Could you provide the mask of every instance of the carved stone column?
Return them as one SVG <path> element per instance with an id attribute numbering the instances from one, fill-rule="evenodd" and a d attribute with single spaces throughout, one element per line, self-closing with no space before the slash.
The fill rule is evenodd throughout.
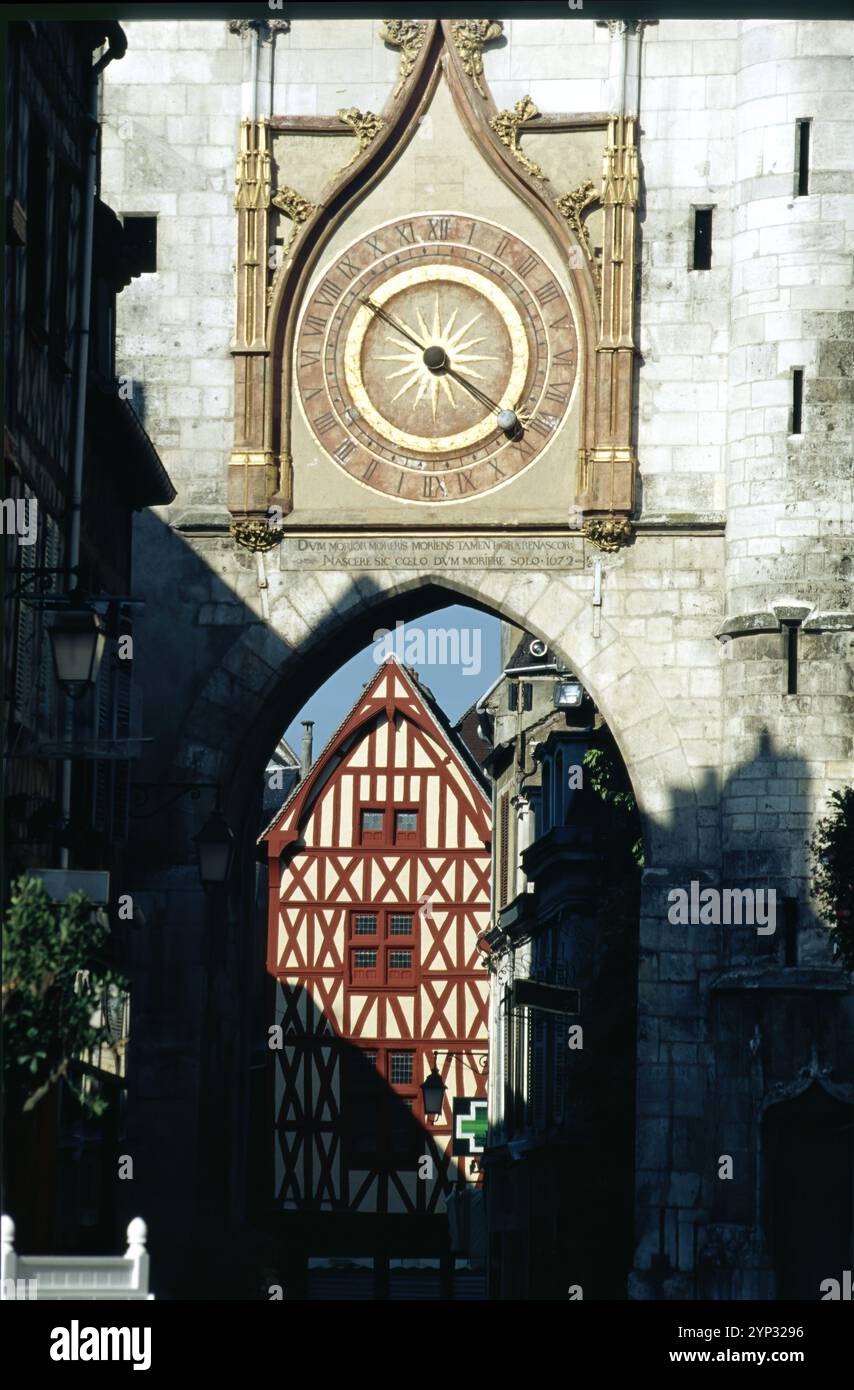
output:
<path id="1" fill-rule="evenodd" d="M 266 515 L 269 497 L 276 491 L 278 479 L 272 450 L 265 434 L 266 400 L 269 387 L 269 357 L 266 334 L 268 251 L 268 223 L 271 188 L 271 167 L 267 119 L 241 121 L 239 158 L 237 163 L 235 201 L 238 239 L 235 335 L 232 350 L 235 362 L 235 439 L 229 465 L 228 506 L 236 516 Z"/>
<path id="2" fill-rule="evenodd" d="M 635 344 L 634 337 L 635 226 L 638 195 L 636 122 L 633 117 L 615 116 L 609 123 L 608 143 L 604 157 L 602 197 L 604 228 L 600 337 L 596 352 L 596 381 L 594 443 L 589 453 L 581 501 L 585 512 L 630 514 L 633 504 L 636 461 L 632 440 L 632 403 Z"/>

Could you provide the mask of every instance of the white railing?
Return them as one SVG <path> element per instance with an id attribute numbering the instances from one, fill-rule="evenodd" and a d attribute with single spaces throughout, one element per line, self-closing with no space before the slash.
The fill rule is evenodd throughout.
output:
<path id="1" fill-rule="evenodd" d="M 146 1249 L 147 1227 L 140 1217 L 132 1220 L 127 1229 L 128 1246 L 124 1256 L 21 1256 L 14 1249 L 15 1227 L 11 1217 L 2 1215 L 2 1282 L 0 1286 L 0 1299 L 70 1300 L 149 1300 L 155 1297 L 149 1290 L 149 1256 Z"/>

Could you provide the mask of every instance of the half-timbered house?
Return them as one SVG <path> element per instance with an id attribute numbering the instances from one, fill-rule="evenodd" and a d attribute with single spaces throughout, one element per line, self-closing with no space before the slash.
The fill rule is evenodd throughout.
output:
<path id="1" fill-rule="evenodd" d="M 416 674 L 391 657 L 378 670 L 309 772 L 292 793 L 263 836 L 268 850 L 270 902 L 267 967 L 276 984 L 272 1032 L 274 1129 L 273 1197 L 285 1223 L 289 1278 L 298 1283 L 310 1266 L 358 1257 L 374 1268 L 373 1292 L 392 1293 L 401 1261 L 420 1260 L 449 1291 L 453 1266 L 447 1215 L 449 1197 L 468 1192 L 479 1179 L 476 1160 L 452 1155 L 453 1101 L 486 1095 L 488 977 L 478 939 L 489 923 L 490 802 L 478 765 Z M 436 1067 L 446 1087 L 442 1112 L 432 1120 L 425 1115 L 421 1085 Z"/>

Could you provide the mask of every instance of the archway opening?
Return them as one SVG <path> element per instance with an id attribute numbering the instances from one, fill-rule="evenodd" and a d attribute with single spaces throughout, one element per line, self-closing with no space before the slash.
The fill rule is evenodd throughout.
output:
<path id="1" fill-rule="evenodd" d="M 377 603 L 357 621 L 331 631 L 300 652 L 299 675 L 279 683 L 252 734 L 255 806 L 244 815 L 241 851 L 243 900 L 254 919 L 249 1167 L 250 1215 L 259 1227 L 274 1213 L 307 1213 L 269 1253 L 283 1280 L 301 1296 L 320 1297 L 352 1271 L 354 1288 L 365 1286 L 368 1263 L 375 1296 L 389 1296 L 414 1260 L 449 1298 L 461 1273 L 485 1271 L 487 1223 L 503 1231 L 500 1196 L 490 1212 L 453 1211 L 438 1246 L 400 1247 L 388 1204 L 407 1200 L 389 1179 L 376 1185 L 384 1221 L 354 1222 L 352 1183 L 344 1198 L 338 1185 L 342 1165 L 367 1174 L 371 1155 L 358 1152 L 387 1089 L 406 1104 L 411 1118 L 397 1116 L 398 1140 L 407 1138 L 410 1177 L 427 1153 L 419 1080 L 425 1057 L 444 1079 L 448 1102 L 465 1099 L 457 1057 L 480 1047 L 502 1079 L 489 1098 L 502 1097 L 486 1147 L 500 1153 L 491 1180 L 488 1154 L 478 1161 L 478 1186 L 501 1190 L 510 1144 L 528 1132 L 539 1157 L 523 1165 L 531 1187 L 546 1182 L 554 1196 L 554 1221 L 521 1264 L 523 1289 L 513 1294 L 501 1273 L 525 1216 L 521 1207 L 489 1253 L 497 1272 L 497 1296 L 553 1297 L 569 1275 L 618 1298 L 632 1250 L 634 1076 L 638 891 L 637 855 L 614 914 L 615 793 L 631 796 L 631 784 L 614 739 L 571 666 L 538 634 L 505 624 L 503 643 L 487 653 L 487 629 L 498 617 L 487 604 L 447 609 L 448 589 L 423 585 Z M 287 847 L 277 850 L 277 895 L 306 874 L 298 855 L 311 849 L 328 859 L 352 853 L 360 822 L 351 818 L 347 844 L 320 803 L 337 775 L 335 764 L 400 711 L 383 712 L 334 743 L 364 688 L 389 656 L 411 671 L 429 703 L 443 689 L 445 723 L 480 768 L 496 844 L 489 860 L 477 948 L 486 974 L 495 976 L 502 959 L 515 977 L 568 992 L 574 967 L 583 977 L 588 1051 L 570 1027 L 577 1019 L 528 1002 L 517 1007 L 512 1061 L 494 1037 L 443 1036 L 432 1024 L 410 1041 L 398 1011 L 392 1038 L 372 1022 L 353 1037 L 355 1016 L 329 995 L 333 979 L 388 997 L 388 981 L 354 974 L 382 964 L 387 945 L 403 958 L 411 940 L 385 941 L 386 905 L 357 890 L 334 927 L 331 901 L 315 896 L 312 907 L 341 938 L 341 949 L 306 964 L 306 892 L 285 926 L 272 924 L 279 909 L 255 866 L 261 795 L 287 803 L 314 780 Z M 418 835 L 418 816 L 428 809 L 402 780 L 387 832 Z M 313 1126 L 306 1121 L 308 1101 L 295 1090 L 311 1075 L 316 1100 L 331 1070 L 337 1069 L 337 1101 L 327 1096 Z M 511 837 L 502 807 L 517 792 L 528 803 L 530 823 Z M 270 1056 L 269 1028 L 288 1013 L 291 1030 L 278 1040 L 289 1062 Z M 529 941 L 513 941 L 506 931 L 514 912 L 529 915 Z M 444 986 L 463 965 L 445 947 L 436 977 Z M 506 1008 L 505 986 L 492 979 L 482 999 L 487 1008 Z M 639 814 L 635 806 L 623 826 L 625 846 L 639 842 Z M 308 758 L 299 731 L 311 718 L 321 728 Z M 401 977 L 397 1003 L 416 997 L 421 980 Z M 347 1089 L 357 1101 L 337 1136 L 335 1105 L 344 1116 Z M 456 701 L 443 679 L 448 661 L 457 662 Z M 572 910 L 554 909 L 565 884 L 571 883 Z M 411 891 L 400 908 L 418 916 L 424 906 Z M 410 1236 L 419 1217 L 437 1214 L 416 1206 L 407 1219 Z M 453 1185 L 445 1168 L 440 1210 Z M 414 1053 L 414 1067 L 403 1078 L 406 1051 Z M 358 811 L 379 816 L 381 807 L 364 805 Z M 442 1005 L 431 980 L 433 1013 Z M 333 767 L 321 776 L 316 767 L 325 758 Z M 399 848 L 383 841 L 379 857 Z M 391 1133 L 393 1114 L 379 1124 Z M 280 951 L 289 936 L 295 952 Z M 288 760 L 290 786 L 281 785 Z M 375 783 L 364 794 L 377 801 Z M 306 1148 L 316 1153 L 306 1169 Z"/>
<path id="2" fill-rule="evenodd" d="M 841 1288 L 845 1270 L 851 1271 L 854 1254 L 854 1107 L 833 1096 L 821 1085 L 815 1082 L 795 1098 L 771 1106 L 764 1116 L 762 1133 L 766 1231 L 777 1274 L 777 1299 L 814 1301 L 826 1297 L 825 1282 L 834 1279 Z"/>

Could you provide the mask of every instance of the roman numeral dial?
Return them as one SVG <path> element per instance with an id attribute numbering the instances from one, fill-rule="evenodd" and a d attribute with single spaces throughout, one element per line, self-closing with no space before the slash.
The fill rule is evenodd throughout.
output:
<path id="1" fill-rule="evenodd" d="M 561 428 L 573 405 L 579 349 L 570 299 L 560 275 L 539 252 L 506 229 L 463 214 L 429 212 L 378 226 L 317 273 L 301 310 L 294 350 L 294 376 L 305 425 L 318 450 L 361 485 L 412 505 L 465 505 L 531 466 L 545 450 L 558 447 Z"/>

